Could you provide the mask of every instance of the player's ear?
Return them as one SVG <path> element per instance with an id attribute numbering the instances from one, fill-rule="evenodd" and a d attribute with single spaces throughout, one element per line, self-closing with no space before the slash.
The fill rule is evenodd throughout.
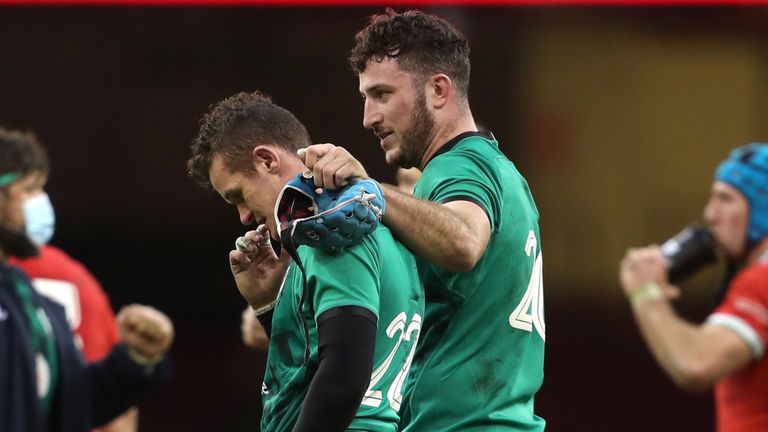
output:
<path id="1" fill-rule="evenodd" d="M 252 159 L 254 167 L 257 171 L 261 170 L 272 173 L 280 169 L 280 160 L 279 153 L 272 146 L 261 144 L 253 148 L 252 155 Z"/>
<path id="2" fill-rule="evenodd" d="M 446 74 L 435 74 L 427 80 L 425 91 L 426 93 L 428 103 L 435 109 L 439 109 L 445 106 L 452 95 L 454 91 L 452 80 Z"/>

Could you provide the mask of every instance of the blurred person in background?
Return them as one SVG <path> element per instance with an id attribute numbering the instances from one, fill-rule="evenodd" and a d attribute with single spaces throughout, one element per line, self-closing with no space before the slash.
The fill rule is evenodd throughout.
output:
<path id="1" fill-rule="evenodd" d="M 421 176 L 421 171 L 417 168 L 398 168 L 395 176 L 397 189 L 406 194 L 412 195 L 416 184 Z"/>
<path id="2" fill-rule="evenodd" d="M 668 264 L 659 246 L 629 249 L 620 266 L 620 283 L 630 302 L 636 323 L 649 349 L 661 367 L 679 387 L 692 392 L 701 392 L 714 387 L 717 417 L 717 430 L 721 432 L 768 431 L 768 360 L 764 354 L 768 339 L 768 144 L 754 143 L 734 150 L 717 168 L 709 200 L 704 210 L 704 218 L 711 230 L 718 249 L 731 266 L 739 269 L 728 283 L 724 298 L 703 324 L 690 323 L 679 316 L 669 301 L 679 296 L 679 289 L 668 282 Z"/>
<path id="3" fill-rule="evenodd" d="M 87 362 L 92 363 L 103 359 L 120 340 L 116 319 L 108 298 L 97 280 L 85 266 L 60 249 L 48 244 L 54 233 L 55 225 L 55 212 L 47 193 L 42 192 L 32 199 L 36 210 L 26 222 L 27 230 L 32 241 L 39 249 L 39 256 L 23 259 L 9 258 L 9 263 L 22 269 L 32 281 L 34 287 L 38 292 L 63 306 L 66 313 L 67 320 L 74 333 L 75 344 L 83 353 Z M 99 430 L 103 432 L 134 432 L 138 430 L 138 410 L 134 407 Z"/>
<path id="4" fill-rule="evenodd" d="M 52 210 L 43 189 L 48 175 L 48 162 L 45 151 L 33 135 L 0 128 L 0 430 L 10 432 L 85 432 L 110 421 L 128 409 L 152 388 L 169 376 L 169 360 L 164 355 L 172 342 L 173 328 L 169 319 L 159 311 L 147 306 L 133 305 L 123 308 L 117 316 L 117 329 L 122 343 L 110 347 L 109 353 L 101 361 L 88 365 L 77 345 L 64 306 L 38 293 L 25 273 L 7 262 L 11 259 L 24 260 L 38 255 L 40 246 L 52 233 Z"/>
<path id="5" fill-rule="evenodd" d="M 268 351 L 269 341 L 266 331 L 254 313 L 253 309 L 249 306 L 241 313 L 241 335 L 244 345 L 262 351 Z"/>

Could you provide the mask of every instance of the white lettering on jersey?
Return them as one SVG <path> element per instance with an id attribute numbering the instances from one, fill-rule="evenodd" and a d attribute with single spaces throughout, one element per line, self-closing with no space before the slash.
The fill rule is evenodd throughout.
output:
<path id="1" fill-rule="evenodd" d="M 81 309 L 79 296 L 76 285 L 71 282 L 61 280 L 42 278 L 36 278 L 32 280 L 34 288 L 41 294 L 63 306 L 65 310 L 67 320 L 72 330 L 76 329 L 80 326 L 81 320 Z"/>
<path id="2" fill-rule="evenodd" d="M 363 405 L 375 407 L 379 407 L 383 399 L 382 390 L 374 390 L 385 375 L 392 364 L 399 347 L 403 341 L 412 341 L 412 346 L 407 358 L 398 372 L 387 393 L 387 403 L 397 412 L 400 408 L 402 400 L 402 385 L 407 377 L 418 340 L 422 319 L 419 314 L 415 314 L 409 324 L 406 312 L 400 312 L 388 326 L 386 333 L 389 338 L 396 339 L 395 345 L 387 357 L 373 372 L 369 387 L 361 403 Z"/>
<path id="3" fill-rule="evenodd" d="M 535 256 L 532 272 L 528 286 L 520 302 L 513 312 L 509 315 L 509 324 L 514 328 L 530 332 L 535 328 L 540 337 L 545 341 L 545 326 L 543 310 L 544 301 L 543 292 L 542 256 L 541 251 L 534 255 L 538 243 L 534 231 L 530 229 L 524 250 L 527 256 Z"/>

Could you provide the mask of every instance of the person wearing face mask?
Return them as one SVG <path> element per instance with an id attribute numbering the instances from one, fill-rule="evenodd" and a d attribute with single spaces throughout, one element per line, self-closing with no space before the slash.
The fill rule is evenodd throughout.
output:
<path id="1" fill-rule="evenodd" d="M 99 361 L 108 355 L 112 348 L 120 340 L 116 318 L 107 296 L 98 281 L 85 266 L 57 247 L 48 244 L 55 231 L 55 212 L 48 194 L 43 189 L 47 174 L 45 172 L 36 188 L 36 193 L 25 201 L 22 207 L 25 220 L 25 229 L 27 236 L 39 249 L 38 256 L 21 259 L 10 257 L 9 263 L 22 269 L 32 281 L 34 288 L 41 294 L 55 301 L 64 307 L 68 323 L 73 331 L 75 344 L 83 353 L 89 363 Z M 130 432 L 138 430 L 138 410 L 133 408 L 100 429 L 101 432 Z"/>
<path id="2" fill-rule="evenodd" d="M 107 356 L 89 365 L 76 345 L 71 328 L 73 318 L 71 304 L 65 306 L 34 290 L 28 276 L 9 262 L 24 263 L 36 256 L 50 266 L 57 266 L 66 261 L 63 254 L 49 254 L 40 248 L 52 236 L 54 223 L 53 209 L 43 189 L 48 172 L 48 161 L 44 150 L 33 135 L 0 128 L 0 430 L 6 432 L 85 432 L 109 422 L 135 404 L 146 393 L 170 375 L 170 365 L 166 353 L 173 338 L 173 327 L 167 316 L 149 306 L 131 305 L 123 308 L 117 316 L 115 333 L 119 335 L 120 343 L 109 347 Z M 62 294 L 60 283 L 54 291 L 50 283 L 47 290 L 55 299 L 79 297 L 77 290 L 71 288 L 68 295 Z M 82 267 L 80 276 L 88 275 Z"/>
<path id="3" fill-rule="evenodd" d="M 619 277 L 622 287 L 630 302 L 635 320 L 648 347 L 661 367 L 679 387 L 692 392 L 706 391 L 714 386 L 717 418 L 717 431 L 722 432 L 749 431 L 753 432 L 768 431 L 768 357 L 764 356 L 768 339 L 768 143 L 754 143 L 731 151 L 730 155 L 717 169 L 709 200 L 704 211 L 704 217 L 712 232 L 717 246 L 732 268 L 737 269 L 727 285 L 723 300 L 703 324 L 693 324 L 682 319 L 669 302 L 679 295 L 679 290 L 668 282 L 668 264 L 659 246 L 629 249 L 621 264 Z"/>

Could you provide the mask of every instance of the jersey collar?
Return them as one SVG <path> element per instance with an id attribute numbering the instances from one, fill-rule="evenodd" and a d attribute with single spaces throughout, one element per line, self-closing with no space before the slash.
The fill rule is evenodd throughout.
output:
<path id="1" fill-rule="evenodd" d="M 440 155 L 448 152 L 454 148 L 459 142 L 466 138 L 474 136 L 478 136 L 487 139 L 491 140 L 495 140 L 494 134 L 490 131 L 486 133 L 475 131 L 468 131 L 460 134 L 450 140 L 442 146 L 426 161 L 422 170 L 435 158 Z"/>

